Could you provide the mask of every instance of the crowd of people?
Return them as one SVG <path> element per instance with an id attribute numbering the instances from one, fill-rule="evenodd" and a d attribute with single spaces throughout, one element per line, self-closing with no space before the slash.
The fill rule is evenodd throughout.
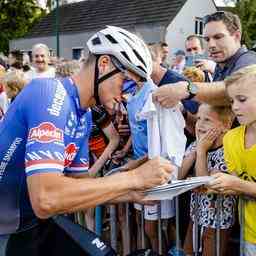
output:
<path id="1" fill-rule="evenodd" d="M 27 55 L 18 50 L 11 51 L 7 57 L 0 60 L 0 169 L 0 256 L 16 256 L 21 245 L 23 255 L 70 255 L 84 255 L 82 249 L 70 244 L 70 239 L 57 228 L 52 216 L 82 212 L 88 229 L 95 231 L 95 207 L 100 204 L 118 203 L 118 220 L 120 228 L 121 254 L 126 256 L 129 251 L 125 229 L 125 203 L 129 203 L 130 214 L 132 219 L 132 249 L 137 250 L 146 247 L 166 255 L 185 255 L 220 256 L 233 255 L 256 256 L 256 226 L 254 219 L 256 188 L 256 157 L 256 87 L 256 54 L 241 44 L 242 27 L 238 16 L 229 12 L 217 12 L 204 17 L 204 41 L 198 35 L 188 35 L 184 43 L 184 50 L 177 50 L 172 61 L 168 60 L 170 46 L 165 42 L 145 44 L 139 37 L 121 28 L 109 26 L 92 36 L 87 43 L 89 54 L 78 60 L 68 60 L 51 56 L 46 44 L 37 44 L 32 47 L 32 63 Z M 211 183 L 186 193 L 177 207 L 174 200 L 164 200 L 160 202 L 148 202 L 143 200 L 145 190 L 175 179 L 185 179 L 199 176 L 213 176 Z M 178 209 L 181 228 L 181 248 L 176 248 L 176 206 Z M 165 239 L 160 245 L 158 238 L 158 222 L 160 218 Z M 142 243 L 141 215 L 143 216 L 146 242 Z M 218 255 L 216 249 L 217 229 L 221 237 Z M 240 226 L 240 251 L 233 241 L 239 236 L 239 222 Z M 104 175 L 113 168 L 119 168 L 120 172 L 110 175 Z M 157 151 L 157 144 L 166 143 L 165 149 Z M 156 135 L 156 126 L 161 127 Z M 158 118 L 152 118 L 154 111 Z"/>

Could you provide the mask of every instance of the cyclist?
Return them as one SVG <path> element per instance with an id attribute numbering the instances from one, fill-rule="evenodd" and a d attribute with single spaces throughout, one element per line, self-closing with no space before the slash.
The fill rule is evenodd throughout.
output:
<path id="1" fill-rule="evenodd" d="M 102 203 L 141 199 L 143 198 L 140 191 L 165 183 L 168 179 L 173 168 L 169 162 L 160 158 L 150 160 L 129 171 L 116 174 L 108 177 L 93 179 L 88 177 L 88 138 L 90 133 L 91 119 L 91 112 L 89 108 L 96 104 L 103 104 L 108 113 L 114 113 L 114 107 L 121 100 L 122 84 L 128 78 L 137 81 L 145 81 L 150 77 L 152 64 L 149 52 L 143 41 L 133 34 L 118 27 L 109 26 L 91 37 L 87 43 L 90 52 L 87 60 L 83 65 L 79 73 L 62 81 L 50 78 L 34 79 L 25 87 L 12 104 L 0 125 L 0 231 L 0 255 L 58 255 L 70 255 L 69 249 L 72 248 L 72 255 L 76 255 L 76 251 L 70 244 L 65 242 L 67 238 L 63 232 L 54 233 L 51 217 L 59 214 L 73 212 L 90 208 Z M 80 250 L 77 255 L 82 255 Z"/>

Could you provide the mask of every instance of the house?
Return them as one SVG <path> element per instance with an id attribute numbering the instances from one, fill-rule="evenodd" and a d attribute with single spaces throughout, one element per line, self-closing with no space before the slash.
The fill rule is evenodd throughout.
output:
<path id="1" fill-rule="evenodd" d="M 172 52 L 184 48 L 184 41 L 187 36 L 191 34 L 197 34 L 201 36 L 203 29 L 202 17 L 218 10 L 213 0 L 118 0 L 87 0 L 64 5 L 59 8 L 59 42 L 60 56 L 70 59 L 78 59 L 87 41 L 92 34 L 106 25 L 116 25 L 127 29 L 143 37 L 145 41 L 149 43 L 161 41 L 166 41 L 170 46 Z M 21 49 L 22 51 L 29 52 L 34 44 L 39 43 L 47 44 L 53 53 L 56 53 L 56 28 L 55 9 L 45 17 L 23 38 L 10 41 L 10 49 Z"/>

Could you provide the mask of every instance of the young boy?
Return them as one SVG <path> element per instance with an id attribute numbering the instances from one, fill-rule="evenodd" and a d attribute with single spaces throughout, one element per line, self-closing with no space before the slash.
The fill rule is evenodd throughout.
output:
<path id="1" fill-rule="evenodd" d="M 217 255 L 216 250 L 216 229 L 220 229 L 220 255 L 223 256 L 227 255 L 227 245 L 230 233 L 230 229 L 234 222 L 234 216 L 235 200 L 234 196 L 226 195 L 219 195 L 215 193 L 206 192 L 205 190 L 200 189 L 195 191 L 191 194 L 190 213 L 191 219 L 184 245 L 184 249 L 187 255 L 192 255 L 197 247 L 203 256 L 212 256 Z M 222 140 L 224 135 L 231 127 L 233 119 L 231 110 L 227 107 L 214 107 L 203 103 L 199 108 L 197 115 L 196 130 L 196 141 L 189 146 L 185 155 L 180 174 L 182 179 L 186 176 L 187 172 L 195 162 L 195 172 L 196 176 L 203 176 L 210 175 L 217 172 L 226 172 L 227 168 L 225 164 L 222 144 Z M 195 244 L 199 241 L 195 241 L 196 227 L 198 227 L 200 244 Z"/>
<path id="2" fill-rule="evenodd" d="M 232 192 L 238 194 L 247 196 L 249 200 L 243 199 L 244 204 L 242 204 L 242 216 L 244 224 L 242 227 L 243 233 L 241 244 L 241 255 L 246 256 L 256 255 L 256 226 L 255 222 L 256 204 L 255 200 L 256 196 L 256 113 L 256 65 L 252 65 L 238 71 L 225 81 L 227 92 L 231 100 L 232 109 L 240 125 L 240 126 L 228 132 L 224 138 L 224 154 L 230 175 L 228 174 L 215 174 L 214 176 L 216 179 L 210 184 L 210 188 L 226 194 Z"/>
<path id="3" fill-rule="evenodd" d="M 148 98 L 150 93 L 156 88 L 155 84 L 147 82 L 142 84 L 142 83 L 137 85 L 136 90 L 132 95 L 130 95 L 127 101 L 127 106 L 128 118 L 131 131 L 132 144 L 133 152 L 133 157 L 135 160 L 143 157 L 148 154 L 148 143 L 147 124 L 147 120 L 138 120 L 138 114 L 140 113 Z M 145 230 L 146 234 L 149 238 L 152 249 L 156 252 L 158 251 L 158 236 L 157 231 L 158 209 L 158 205 L 145 205 L 144 208 Z M 166 200 L 161 202 L 161 218 L 166 220 L 175 216 L 175 210 L 174 201 L 170 200 Z M 135 203 L 135 208 L 139 211 L 141 210 L 141 206 Z M 140 234 L 138 234 L 139 238 L 140 240 Z"/>

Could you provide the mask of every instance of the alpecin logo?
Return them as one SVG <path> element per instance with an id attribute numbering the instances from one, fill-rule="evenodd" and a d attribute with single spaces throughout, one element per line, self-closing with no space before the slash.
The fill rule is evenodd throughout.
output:
<path id="1" fill-rule="evenodd" d="M 49 122 L 43 122 L 38 126 L 30 129 L 28 139 L 30 141 L 36 141 L 41 143 L 58 142 L 62 142 L 63 140 L 63 131 L 55 126 L 53 123 Z"/>
<path id="2" fill-rule="evenodd" d="M 67 145 L 65 149 L 64 156 L 64 167 L 66 167 L 70 166 L 75 157 L 78 150 L 78 147 L 73 143 L 71 143 Z"/>

